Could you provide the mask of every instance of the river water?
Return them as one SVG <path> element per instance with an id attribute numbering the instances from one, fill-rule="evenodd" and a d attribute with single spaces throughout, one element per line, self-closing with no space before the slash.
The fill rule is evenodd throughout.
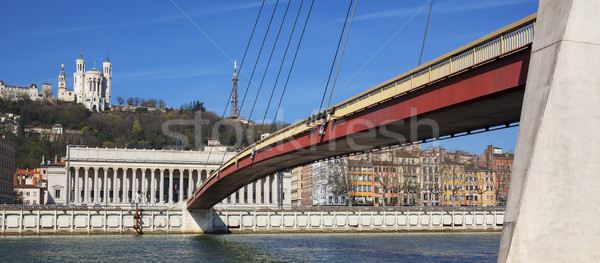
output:
<path id="1" fill-rule="evenodd" d="M 334 234 L 240 234 L 218 235 L 127 235 L 119 236 L 115 235 L 67 236 L 0 236 L 0 262 L 28 262 L 39 261 L 62 262 L 116 262 L 120 261 L 135 262 L 269 262 L 458 262 L 496 262 L 501 233 L 384 233 L 368 234 L 358 233 L 346 234 L 336 233 Z"/>

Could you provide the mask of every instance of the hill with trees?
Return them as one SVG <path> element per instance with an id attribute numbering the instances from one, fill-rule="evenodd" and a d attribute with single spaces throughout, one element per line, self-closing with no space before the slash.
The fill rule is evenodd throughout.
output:
<path id="1" fill-rule="evenodd" d="M 150 106 L 153 101 L 155 106 L 163 106 L 163 109 L 150 111 L 145 107 L 139 107 L 135 112 L 123 111 L 90 112 L 81 104 L 62 102 L 52 103 L 45 101 L 33 101 L 29 100 L 9 101 L 0 99 L 0 114 L 6 116 L 10 113 L 18 117 L 11 121 L 7 118 L 0 124 L 0 132 L 2 136 L 16 144 L 16 166 L 21 169 L 39 167 L 43 155 L 47 160 L 64 156 L 67 144 L 85 145 L 89 147 L 106 147 L 148 149 L 167 149 L 200 150 L 207 142 L 209 138 L 217 138 L 231 150 L 246 146 L 260 138 L 259 127 L 245 125 L 230 119 L 223 119 L 213 112 L 207 111 L 201 101 L 193 101 L 177 110 L 164 108 L 164 101 L 159 104 L 159 100 L 137 100 L 140 105 L 144 102 Z M 61 124 L 64 130 L 63 134 L 51 136 L 30 132 L 32 128 L 50 129 L 56 124 Z M 270 126 L 260 128 L 265 131 L 270 130 Z M 136 98 L 130 105 L 134 105 Z"/>

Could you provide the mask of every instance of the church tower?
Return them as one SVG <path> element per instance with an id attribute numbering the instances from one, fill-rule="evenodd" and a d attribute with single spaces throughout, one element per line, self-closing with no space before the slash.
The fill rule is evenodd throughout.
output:
<path id="1" fill-rule="evenodd" d="M 76 60 L 76 71 L 74 74 L 74 84 L 73 89 L 76 95 L 76 102 L 81 102 L 82 100 L 83 89 L 84 85 L 85 71 L 85 60 L 83 60 L 82 55 L 82 51 L 80 51 L 80 58 Z"/>
<path id="2" fill-rule="evenodd" d="M 58 83 L 58 88 L 59 90 L 64 89 L 66 89 L 66 75 L 64 71 L 64 64 L 61 64 L 61 70 L 59 74 Z"/>
<path id="3" fill-rule="evenodd" d="M 234 71 L 232 79 L 233 84 L 231 98 L 231 105 L 230 118 L 235 118 L 237 119 L 240 115 L 239 103 L 238 98 L 238 82 L 237 65 L 235 61 L 234 62 Z"/>
<path id="4" fill-rule="evenodd" d="M 109 53 L 107 48 L 107 55 L 106 62 L 103 62 L 103 69 L 102 74 L 105 80 L 104 100 L 105 105 L 104 107 L 105 109 L 109 109 L 111 105 L 111 89 L 112 69 L 112 65 L 109 61 Z"/>

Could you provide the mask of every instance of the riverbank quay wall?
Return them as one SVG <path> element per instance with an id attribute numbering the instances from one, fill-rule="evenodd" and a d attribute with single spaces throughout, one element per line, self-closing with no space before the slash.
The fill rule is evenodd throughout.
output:
<path id="1" fill-rule="evenodd" d="M 214 210 L 213 232 L 219 233 L 308 232 L 384 232 L 407 231 L 501 231 L 504 220 L 504 208 L 444 207 L 313 207 L 282 210 L 270 209 L 238 209 Z"/>
<path id="2" fill-rule="evenodd" d="M 134 227 L 136 223 L 136 211 L 135 206 L 121 207 L 103 207 L 99 208 L 72 205 L 68 206 L 35 206 L 13 205 L 0 205 L 0 229 L 2 235 L 26 235 L 63 234 L 67 235 L 74 234 L 136 234 L 137 232 Z M 174 209 L 159 207 L 145 207 L 138 210 L 140 218 L 139 223 L 143 233 L 170 234 L 187 233 L 186 222 L 186 211 L 181 209 Z"/>
<path id="3" fill-rule="evenodd" d="M 504 210 L 500 208 L 482 208 L 460 207 L 454 208 L 436 207 L 432 208 L 410 207 L 318 207 L 285 209 L 265 208 L 258 209 L 242 208 L 184 210 L 180 208 L 156 207 L 141 207 L 138 211 L 140 219 L 139 224 L 143 234 L 190 234 L 213 233 L 258 233 L 329 232 L 384 232 L 407 231 L 500 231 L 504 222 Z M 2 235 L 45 235 L 62 234 L 66 235 L 83 234 L 136 234 L 136 210 L 134 206 L 109 207 L 63 206 L 44 206 L 0 205 L 0 229 Z"/>

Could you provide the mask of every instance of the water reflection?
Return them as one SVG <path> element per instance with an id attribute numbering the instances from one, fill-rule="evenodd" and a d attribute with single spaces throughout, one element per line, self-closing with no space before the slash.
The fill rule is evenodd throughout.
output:
<path id="1" fill-rule="evenodd" d="M 0 258 L 9 262 L 26 262 L 37 261 L 60 262 L 84 261 L 103 262 L 128 261 L 163 262 L 196 262 L 200 261 L 231 262 L 354 262 L 358 261 L 377 262 L 495 262 L 500 239 L 500 233 L 380 233 L 378 234 L 255 234 L 233 235 L 152 235 L 130 236 L 10 236 L 0 237 Z"/>

